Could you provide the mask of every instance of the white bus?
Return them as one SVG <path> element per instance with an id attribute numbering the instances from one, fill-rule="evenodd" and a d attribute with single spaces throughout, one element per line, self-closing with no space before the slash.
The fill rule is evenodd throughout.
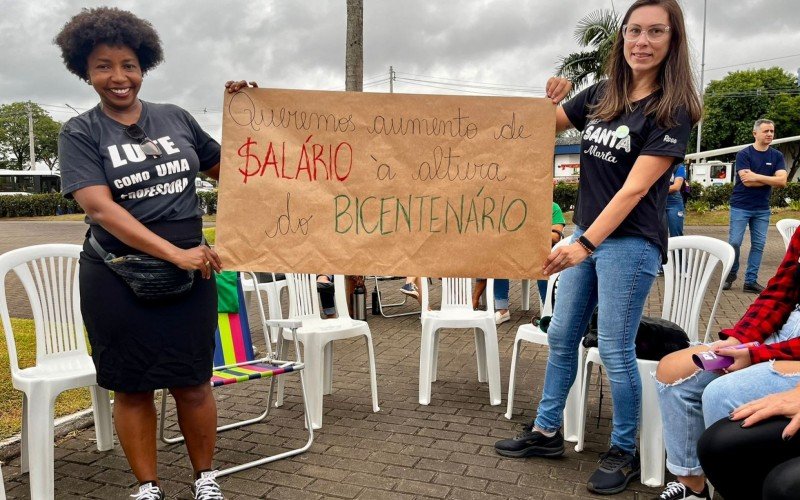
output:
<path id="1" fill-rule="evenodd" d="M 61 186 L 60 174 L 44 171 L 27 171 L 0 169 L 0 195 L 25 195 L 49 193 L 56 193 L 60 192 Z"/>

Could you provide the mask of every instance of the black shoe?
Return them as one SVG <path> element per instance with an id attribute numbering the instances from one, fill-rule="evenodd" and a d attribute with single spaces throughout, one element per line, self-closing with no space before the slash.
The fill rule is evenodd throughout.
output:
<path id="1" fill-rule="evenodd" d="M 753 282 L 749 283 L 744 283 L 743 288 L 743 292 L 759 294 L 764 290 L 764 287 L 756 282 Z"/>
<path id="2" fill-rule="evenodd" d="M 638 451 L 634 454 L 627 453 L 616 446 L 612 446 L 609 451 L 600 455 L 600 467 L 592 474 L 587 483 L 587 489 L 592 492 L 599 494 L 615 494 L 625 490 L 629 482 L 639 477 L 640 473 L 640 460 Z"/>
<path id="3" fill-rule="evenodd" d="M 711 500 L 709 488 L 707 484 L 705 484 L 703 490 L 698 494 L 680 482 L 670 482 L 659 496 L 654 498 L 654 500 Z"/>
<path id="4" fill-rule="evenodd" d="M 562 433 L 558 430 L 553 437 L 548 437 L 538 431 L 533 430 L 533 423 L 524 426 L 522 431 L 514 438 L 497 441 L 495 444 L 495 451 L 499 454 L 503 456 L 516 458 L 534 456 L 545 457 L 557 457 L 562 455 L 564 451 L 564 441 Z"/>
<path id="5" fill-rule="evenodd" d="M 723 290 L 730 290 L 732 287 L 733 282 L 736 280 L 736 276 L 730 277 L 732 276 L 728 276 L 725 280 L 725 282 L 723 286 Z"/>

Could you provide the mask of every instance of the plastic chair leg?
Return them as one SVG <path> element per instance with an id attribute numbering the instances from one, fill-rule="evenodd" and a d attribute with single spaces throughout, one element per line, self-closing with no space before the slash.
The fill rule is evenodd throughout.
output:
<path id="1" fill-rule="evenodd" d="M 504 416 L 508 419 L 512 418 L 514 402 L 515 382 L 516 367 L 519 357 L 519 350 L 522 339 L 517 338 L 514 343 L 511 361 L 511 368 L 509 378 L 509 386 L 507 400 L 507 410 Z"/>
<path id="2" fill-rule="evenodd" d="M 657 386 L 650 374 L 657 366 L 657 362 L 638 360 L 640 374 L 642 381 L 642 404 L 640 425 L 641 482 L 647 486 L 656 487 L 664 485 L 665 467 L 665 448 L 663 438 L 663 424 L 660 411 Z"/>
<path id="3" fill-rule="evenodd" d="M 324 350 L 323 385 L 323 395 L 328 395 L 332 393 L 333 364 L 333 341 L 330 341 L 325 345 Z"/>
<path id="4" fill-rule="evenodd" d="M 522 294 L 521 301 L 521 308 L 526 311 L 530 310 L 530 295 L 531 279 L 523 279 L 521 285 Z"/>
<path id="5" fill-rule="evenodd" d="M 423 324 L 422 330 L 420 354 L 419 383 L 419 403 L 422 405 L 429 405 L 431 397 L 431 385 L 433 376 L 434 352 L 435 337 L 436 333 L 431 331 Z"/>
<path id="6" fill-rule="evenodd" d="M 112 416 L 110 404 L 110 398 L 108 390 L 95 385 L 90 387 L 97 444 L 98 451 L 105 451 L 113 449 L 114 445 L 113 433 Z"/>
<path id="7" fill-rule="evenodd" d="M 371 335 L 369 334 L 365 334 L 365 339 L 368 351 L 369 365 L 372 401 L 373 405 L 373 411 L 376 412 L 380 411 L 377 389 L 377 384 L 375 360 L 374 350 Z"/>
<path id="8" fill-rule="evenodd" d="M 494 328 L 494 323 L 490 326 L 485 326 L 483 332 L 484 353 L 485 353 L 484 359 L 486 374 L 488 378 L 489 385 L 490 403 L 493 406 L 502 404 L 502 390 L 500 376 L 499 352 L 496 332 Z M 495 319 L 491 318 L 492 324 Z"/>
<path id="9" fill-rule="evenodd" d="M 30 429 L 36 431 L 28 433 L 28 441 L 30 466 L 29 475 L 31 499 L 48 499 L 54 497 L 54 403 L 55 397 L 47 391 L 42 391 L 29 400 L 27 417 Z"/>
<path id="10" fill-rule="evenodd" d="M 584 379 L 584 348 L 580 345 L 579 350 L 577 371 L 575 380 L 568 394 L 564 412 L 563 424 L 564 440 L 571 442 L 578 442 L 578 438 L 581 413 L 581 406 L 582 386 Z"/>
<path id="11" fill-rule="evenodd" d="M 487 370 L 486 345 L 485 332 L 477 328 L 473 328 L 474 338 L 475 338 L 476 354 L 478 378 L 479 382 L 483 383 L 487 381 Z"/>
<path id="12" fill-rule="evenodd" d="M 2 469 L 0 466 L 0 500 L 6 500 L 6 496 L 5 492 L 3 475 L 2 473 Z"/>
<path id="13" fill-rule="evenodd" d="M 438 369 L 439 347 L 439 343 L 440 339 L 438 329 L 433 334 L 433 357 L 431 365 L 431 381 L 435 383 L 438 379 Z"/>
<path id="14" fill-rule="evenodd" d="M 580 410 L 578 417 L 577 442 L 576 441 L 575 451 L 580 452 L 582 451 L 584 447 L 587 409 L 588 405 L 588 387 L 591 376 L 593 363 L 585 362 L 583 377 L 580 387 L 581 396 L 580 401 Z"/>
<path id="15" fill-rule="evenodd" d="M 318 430 L 322 425 L 323 406 L 324 348 L 313 341 L 305 344 L 304 360 L 306 379 L 306 387 L 313 428 Z"/>
<path id="16" fill-rule="evenodd" d="M 29 453 L 28 449 L 29 445 L 28 439 L 30 431 L 30 425 L 28 421 L 28 415 L 29 411 L 28 407 L 29 403 L 27 394 L 23 393 L 22 414 L 21 436 L 20 451 L 20 467 L 21 473 L 25 473 L 29 472 Z"/>

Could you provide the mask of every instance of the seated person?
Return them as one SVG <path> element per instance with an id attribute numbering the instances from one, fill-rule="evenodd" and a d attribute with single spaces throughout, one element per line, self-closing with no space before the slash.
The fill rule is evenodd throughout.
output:
<path id="1" fill-rule="evenodd" d="M 336 310 L 334 294 L 335 289 L 334 284 L 334 275 L 321 274 L 323 275 L 317 275 L 317 288 L 320 299 L 320 305 L 323 317 L 327 319 L 336 317 Z M 353 313 L 351 303 L 354 288 L 359 285 L 364 286 L 364 276 L 349 275 L 345 277 L 348 311 L 350 316 L 353 317 Z"/>
<path id="2" fill-rule="evenodd" d="M 509 279 L 495 279 L 494 285 L 495 315 L 495 321 L 497 326 L 510 320 L 509 301 Z M 563 238 L 563 232 L 565 225 L 565 220 L 560 206 L 554 202 L 552 206 L 551 248 Z M 479 304 L 480 298 L 484 292 L 486 285 L 486 280 L 478 277 L 473 293 L 473 308 L 477 309 Z M 537 280 L 537 285 L 542 302 L 544 302 L 547 286 L 547 280 Z"/>
<path id="3" fill-rule="evenodd" d="M 760 498 L 766 500 L 787 500 L 800 498 L 800 438 L 797 434 L 800 427 L 800 384 L 793 389 L 781 393 L 769 395 L 741 406 L 731 414 L 730 419 L 722 419 L 705 431 L 699 440 L 698 451 L 701 465 L 719 494 L 727 500 L 747 500 Z M 775 369 L 781 373 L 800 373 L 800 362 L 780 361 L 775 363 Z"/>
<path id="4" fill-rule="evenodd" d="M 656 374 L 663 423 L 668 470 L 677 476 L 678 482 L 669 484 L 659 498 L 664 499 L 710 499 L 702 466 L 697 456 L 697 443 L 704 429 L 725 418 L 737 407 L 761 397 L 790 389 L 800 383 L 800 372 L 782 372 L 772 360 L 800 360 L 800 263 L 800 232 L 796 232 L 792 239 L 786 254 L 775 275 L 764 290 L 734 327 L 719 332 L 723 340 L 710 345 L 693 346 L 666 356 L 659 363 Z M 691 359 L 692 354 L 712 349 L 718 354 L 733 357 L 734 363 L 722 372 L 699 370 Z M 735 345 L 757 341 L 761 345 L 738 349 Z"/>

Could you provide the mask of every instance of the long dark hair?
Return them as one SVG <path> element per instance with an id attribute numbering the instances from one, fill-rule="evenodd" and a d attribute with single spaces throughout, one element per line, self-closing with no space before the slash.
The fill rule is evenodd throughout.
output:
<path id="1" fill-rule="evenodd" d="M 672 127 L 677 125 L 674 116 L 675 110 L 683 107 L 688 113 L 693 125 L 700 119 L 702 112 L 701 104 L 695 85 L 689 57 L 683 13 L 676 0 L 636 0 L 623 17 L 622 26 L 627 23 L 633 11 L 644 6 L 660 6 L 668 13 L 670 30 L 670 46 L 665 59 L 660 66 L 657 81 L 659 87 L 657 90 L 658 98 L 649 101 L 645 110 L 645 114 L 655 114 L 658 125 L 662 127 Z M 591 111 L 590 118 L 608 121 L 620 116 L 630 102 L 629 93 L 633 80 L 632 70 L 624 58 L 624 39 L 620 25 L 610 56 L 606 62 L 605 73 L 608 79 L 599 102 Z"/>

